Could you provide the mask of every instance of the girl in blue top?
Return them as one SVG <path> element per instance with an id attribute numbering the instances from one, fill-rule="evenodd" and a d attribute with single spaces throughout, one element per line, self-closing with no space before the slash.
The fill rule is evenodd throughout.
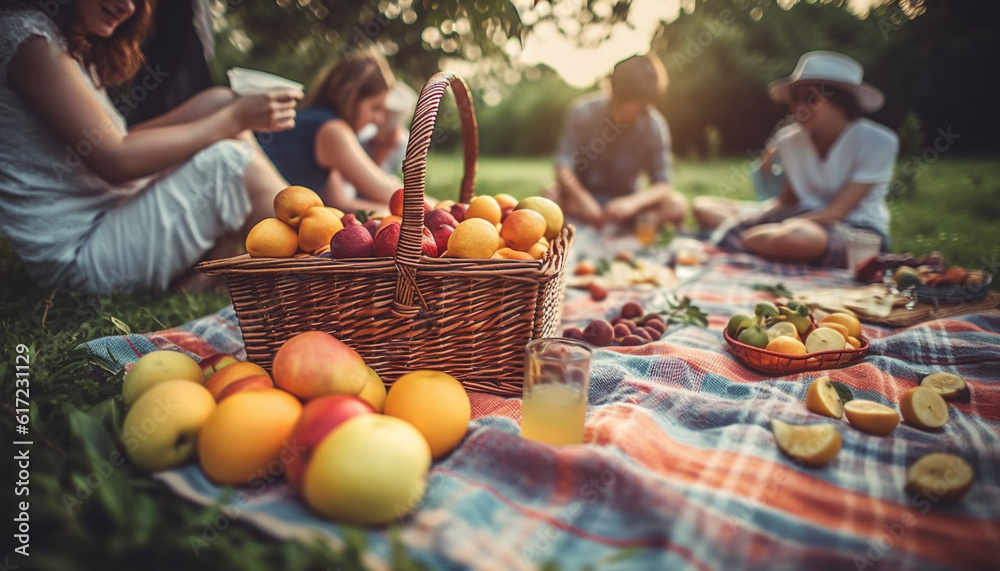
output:
<path id="1" fill-rule="evenodd" d="M 360 53 L 346 57 L 323 74 L 310 90 L 292 130 L 260 136 L 262 147 L 289 183 L 311 188 L 323 198 L 325 204 L 349 212 L 359 209 L 385 211 L 391 194 L 401 186 L 399 180 L 383 172 L 357 140 L 357 133 L 369 123 L 380 124 L 386 120 L 385 98 L 394 85 L 394 78 L 384 59 L 373 53 Z"/>

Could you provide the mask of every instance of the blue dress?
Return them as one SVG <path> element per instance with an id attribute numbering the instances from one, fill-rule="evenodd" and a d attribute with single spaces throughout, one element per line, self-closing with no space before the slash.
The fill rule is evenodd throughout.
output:
<path id="1" fill-rule="evenodd" d="M 330 172 L 315 162 L 315 145 L 316 135 L 322 126 L 332 120 L 339 119 L 340 115 L 331 108 L 320 106 L 310 106 L 296 113 L 295 127 L 289 130 L 273 133 L 258 133 L 257 138 L 262 148 L 272 161 L 284 178 L 292 185 L 304 186 L 321 194 Z"/>

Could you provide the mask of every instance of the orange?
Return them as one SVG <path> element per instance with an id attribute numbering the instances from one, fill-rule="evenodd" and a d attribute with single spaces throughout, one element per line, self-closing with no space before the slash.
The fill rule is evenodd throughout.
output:
<path id="1" fill-rule="evenodd" d="M 562 211 L 558 204 L 551 200 L 543 197 L 535 197 L 524 198 L 515 206 L 515 211 L 525 209 L 533 210 L 541 214 L 546 219 L 546 228 L 545 237 L 550 240 L 555 237 L 561 232 L 564 220 L 564 216 Z"/>
<path id="2" fill-rule="evenodd" d="M 250 362 L 237 362 L 215 372 L 205 381 L 205 387 L 217 400 L 223 388 L 236 381 L 247 377 L 263 375 L 268 376 L 267 372 L 260 366 Z"/>
<path id="3" fill-rule="evenodd" d="M 297 229 L 305 212 L 310 208 L 316 206 L 323 206 L 322 199 L 311 189 L 301 186 L 289 186 L 281 191 L 275 196 L 273 206 L 276 217 L 292 227 Z"/>
<path id="4" fill-rule="evenodd" d="M 279 258 L 289 258 L 295 255 L 298 249 L 298 237 L 295 230 L 284 222 L 276 218 L 267 218 L 257 223 L 250 231 L 247 236 L 245 245 L 249 256 L 256 258 L 272 257 Z"/>
<path id="5" fill-rule="evenodd" d="M 807 351 L 805 345 L 800 341 L 791 337 L 785 336 L 779 336 L 770 341 L 765 347 L 766 350 L 786 355 L 796 356 L 805 355 Z"/>
<path id="6" fill-rule="evenodd" d="M 825 317 L 819 322 L 825 326 L 829 323 L 837 323 L 844 326 L 847 331 L 845 338 L 848 336 L 859 338 L 862 330 L 861 324 L 858 318 L 854 315 L 842 312 L 836 312 Z"/>
<path id="7" fill-rule="evenodd" d="M 468 258 L 490 258 L 497 249 L 500 237 L 493 223 L 480 218 L 467 218 L 457 226 L 449 238 L 448 242 L 447 253 L 449 257 Z"/>
<path id="8" fill-rule="evenodd" d="M 428 370 L 418 370 L 403 375 L 392 385 L 386 398 L 384 414 L 410 422 L 427 440 L 434 459 L 440 458 L 455 448 L 465 435 L 471 416 L 471 408 L 468 395 L 460 382 L 449 374 L 440 371 Z"/>
<path id="9" fill-rule="evenodd" d="M 342 222 L 330 208 L 324 207 L 311 207 L 303 216 L 298 231 L 298 241 L 300 249 L 305 252 L 314 253 L 324 247 L 329 248 L 330 242 L 334 234 L 343 228 Z"/>
<path id="10" fill-rule="evenodd" d="M 465 219 L 474 218 L 480 218 L 488 221 L 494 224 L 500 223 L 502 214 L 500 206 L 495 198 L 487 195 L 484 195 L 473 198 L 465 214 Z"/>
<path id="11" fill-rule="evenodd" d="M 246 486 L 265 481 L 269 471 L 275 466 L 282 466 L 280 456 L 291 438 L 302 411 L 302 405 L 296 397 L 285 391 L 274 389 L 257 391 L 244 391 L 230 396 L 217 405 L 199 431 L 197 445 L 199 462 L 206 475 L 217 483 Z"/>
<path id="12" fill-rule="evenodd" d="M 535 259 L 529 253 L 505 247 L 497 250 L 492 257 L 494 259 L 508 259 L 529 261 Z"/>
<path id="13" fill-rule="evenodd" d="M 547 227 L 544 217 L 537 212 L 529 209 L 524 209 L 510 213 L 502 225 L 500 234 L 510 248 L 524 251 L 528 249 L 543 237 Z"/>
<path id="14" fill-rule="evenodd" d="M 502 209 L 509 208 L 514 208 L 517 206 L 518 200 L 509 194 L 504 193 L 501 193 L 494 195 L 494 198 Z"/>

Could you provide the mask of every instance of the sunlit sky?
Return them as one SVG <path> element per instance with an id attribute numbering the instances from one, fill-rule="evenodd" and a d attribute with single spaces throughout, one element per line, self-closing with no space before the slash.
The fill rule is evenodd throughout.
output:
<path id="1" fill-rule="evenodd" d="M 593 48 L 583 48 L 576 45 L 573 41 L 558 33 L 553 24 L 547 22 L 538 25 L 528 37 L 519 57 L 526 65 L 544 63 L 557 71 L 567 83 L 581 88 L 593 85 L 595 81 L 608 73 L 616 62 L 630 55 L 646 52 L 659 22 L 663 20 L 672 21 L 679 13 L 682 0 L 634 0 L 628 18 L 629 25 L 623 24 L 616 25 L 609 38 Z M 870 6 L 885 0 L 850 0 L 851 5 L 859 14 L 866 14 Z M 796 0 L 777 0 L 780 5 L 794 4 Z M 556 5 L 571 6 L 573 2 L 561 2 Z"/>

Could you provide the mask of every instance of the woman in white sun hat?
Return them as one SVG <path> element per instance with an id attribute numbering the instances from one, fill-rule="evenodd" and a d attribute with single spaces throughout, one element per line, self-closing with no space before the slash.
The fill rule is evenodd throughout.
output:
<path id="1" fill-rule="evenodd" d="M 869 233 L 880 238 L 883 251 L 888 249 L 889 212 L 886 203 L 887 188 L 892 179 L 900 141 L 893 131 L 864 117 L 882 107 L 885 98 L 878 89 L 862 81 L 863 69 L 858 62 L 843 54 L 827 51 L 815 51 L 803 54 L 791 76 L 772 82 L 769 87 L 772 100 L 788 105 L 791 124 L 777 132 L 772 142 L 786 174 L 786 181 L 775 206 L 763 214 L 746 220 L 731 219 L 719 227 L 715 235 L 719 245 L 725 248 L 748 251 L 773 260 L 816 264 L 833 267 L 846 267 L 847 235 L 852 232 Z"/>

